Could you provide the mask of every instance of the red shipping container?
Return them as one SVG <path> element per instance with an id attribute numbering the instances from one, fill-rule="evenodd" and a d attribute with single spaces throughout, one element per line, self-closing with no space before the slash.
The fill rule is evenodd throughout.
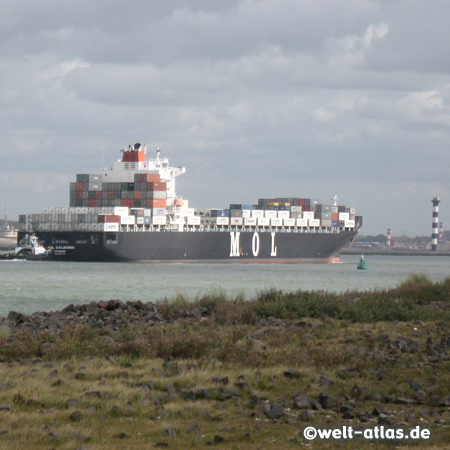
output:
<path id="1" fill-rule="evenodd" d="M 148 182 L 147 185 L 147 190 L 150 191 L 166 191 L 167 189 L 167 187 L 166 182 Z"/>
<path id="2" fill-rule="evenodd" d="M 94 199 L 89 199 L 88 202 L 88 206 L 91 207 L 95 207 L 96 205 L 96 200 Z"/>
<path id="3" fill-rule="evenodd" d="M 97 200 L 101 200 L 102 198 L 102 191 L 96 191 L 95 194 L 95 199 Z"/>
<path id="4" fill-rule="evenodd" d="M 82 199 L 83 197 L 83 192 L 81 191 L 76 191 L 76 199 Z"/>
<path id="5" fill-rule="evenodd" d="M 120 216 L 116 215 L 98 215 L 98 223 L 118 223 L 120 220 Z"/>
<path id="6" fill-rule="evenodd" d="M 134 194 L 134 199 L 141 199 L 141 191 L 136 191 L 135 189 Z"/>
<path id="7" fill-rule="evenodd" d="M 305 206 L 301 205 L 303 206 L 303 211 L 311 211 L 311 207 L 309 206 Z"/>
<path id="8" fill-rule="evenodd" d="M 332 216 L 332 221 L 338 221 L 339 219 L 339 214 L 337 213 L 332 213 L 331 218 Z"/>
<path id="9" fill-rule="evenodd" d="M 79 182 L 77 182 L 76 185 L 76 191 L 83 191 L 83 183 Z"/>

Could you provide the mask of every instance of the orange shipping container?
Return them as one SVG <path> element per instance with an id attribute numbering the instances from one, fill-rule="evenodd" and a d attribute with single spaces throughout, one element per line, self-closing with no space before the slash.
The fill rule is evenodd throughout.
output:
<path id="1" fill-rule="evenodd" d="M 141 199 L 141 191 L 136 191 L 135 189 L 134 194 L 134 199 Z"/>
<path id="2" fill-rule="evenodd" d="M 141 178 L 140 181 L 143 182 L 160 182 L 160 174 L 141 174 Z"/>
<path id="3" fill-rule="evenodd" d="M 333 218 L 330 220 L 334 221 L 338 221 L 339 219 L 339 214 L 337 213 L 332 213 L 331 217 Z"/>
<path id="4" fill-rule="evenodd" d="M 147 205 L 145 205 L 149 208 L 166 208 L 166 200 L 160 199 L 150 199 L 152 200 L 147 200 Z"/>

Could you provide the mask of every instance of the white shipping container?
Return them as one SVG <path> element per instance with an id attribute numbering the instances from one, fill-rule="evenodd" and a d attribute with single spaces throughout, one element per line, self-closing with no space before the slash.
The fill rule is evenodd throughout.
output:
<path id="1" fill-rule="evenodd" d="M 353 207 L 351 207 L 349 212 L 351 216 L 352 215 L 355 215 L 356 213 L 356 209 Z"/>
<path id="2" fill-rule="evenodd" d="M 230 220 L 231 225 L 235 225 L 239 226 L 243 224 L 243 218 L 241 217 L 231 217 Z"/>
<path id="3" fill-rule="evenodd" d="M 309 219 L 309 226 L 312 227 L 319 227 L 320 225 L 320 220 L 318 219 Z"/>
<path id="4" fill-rule="evenodd" d="M 189 216 L 191 217 L 187 217 L 187 224 L 190 225 L 200 225 L 201 221 L 201 217 L 199 216 Z"/>
<path id="5" fill-rule="evenodd" d="M 292 219 L 290 218 L 288 219 L 284 219 L 284 226 L 289 227 L 294 227 L 296 223 L 295 224 L 296 220 L 292 218 Z"/>
<path id="6" fill-rule="evenodd" d="M 91 191 L 101 191 L 102 189 L 102 183 L 89 183 L 88 186 L 88 190 Z"/>
<path id="7" fill-rule="evenodd" d="M 345 228 L 354 228 L 355 226 L 355 221 L 353 220 L 345 220 Z"/>
<path id="8" fill-rule="evenodd" d="M 221 226 L 228 225 L 229 225 L 229 217 L 217 217 L 216 220 L 217 225 L 223 225 Z"/>
<path id="9" fill-rule="evenodd" d="M 257 220 L 256 218 L 246 217 L 244 219 L 244 225 L 249 226 L 256 226 L 257 222 Z"/>
<path id="10" fill-rule="evenodd" d="M 251 217 L 256 218 L 264 218 L 264 211 L 262 210 L 251 210 Z"/>
<path id="11" fill-rule="evenodd" d="M 297 220 L 296 218 L 296 223 L 297 227 L 307 227 L 308 223 L 308 219 L 302 218 L 298 218 Z"/>
<path id="12" fill-rule="evenodd" d="M 314 220 L 314 212 L 312 211 L 304 211 L 303 214 L 303 218 L 309 220 Z"/>
<path id="13" fill-rule="evenodd" d="M 350 220 L 349 219 L 349 213 L 347 212 L 340 212 L 338 217 L 340 221 Z"/>
<path id="14" fill-rule="evenodd" d="M 278 211 L 278 218 L 283 219 L 289 219 L 290 217 L 290 211 Z"/>
<path id="15" fill-rule="evenodd" d="M 125 216 L 129 216 L 129 209 L 128 207 L 124 207 L 120 206 L 122 207 L 114 207 L 114 215 Z"/>
<path id="16" fill-rule="evenodd" d="M 272 219 L 278 218 L 277 217 L 277 211 L 270 210 L 266 210 L 264 213 L 265 218 Z"/>
<path id="17" fill-rule="evenodd" d="M 282 226 L 282 219 L 278 218 L 272 218 L 271 221 L 271 226 Z"/>
<path id="18" fill-rule="evenodd" d="M 153 216 L 152 219 L 152 224 L 155 225 L 166 225 L 166 217 L 165 215 L 163 216 Z"/>
<path id="19" fill-rule="evenodd" d="M 120 224 L 125 225 L 134 225 L 136 222 L 136 217 L 132 215 L 130 216 L 121 216 L 120 219 Z"/>
<path id="20" fill-rule="evenodd" d="M 136 224 L 140 225 L 144 224 L 144 218 L 143 216 L 141 217 L 136 217 Z"/>
<path id="21" fill-rule="evenodd" d="M 119 224 L 117 223 L 105 223 L 101 224 L 102 223 L 98 224 L 99 227 L 102 227 L 102 231 L 115 232 L 119 231 Z M 100 228 L 98 229 L 101 230 Z"/>
<path id="22" fill-rule="evenodd" d="M 166 209 L 164 208 L 153 208 L 152 211 L 152 216 L 165 216 L 166 214 Z"/>
<path id="23" fill-rule="evenodd" d="M 242 217 L 245 218 L 251 218 L 251 210 L 242 210 Z"/>
<path id="24" fill-rule="evenodd" d="M 265 227 L 270 225 L 270 219 L 268 218 L 258 218 L 258 226 L 262 226 Z"/>
<path id="25" fill-rule="evenodd" d="M 183 214 L 183 215 L 187 217 L 194 216 L 195 212 L 194 208 L 184 208 L 180 210 Z"/>
<path id="26" fill-rule="evenodd" d="M 332 206 L 331 211 L 333 213 L 338 213 L 339 211 L 338 212 L 338 207 L 336 206 Z"/>

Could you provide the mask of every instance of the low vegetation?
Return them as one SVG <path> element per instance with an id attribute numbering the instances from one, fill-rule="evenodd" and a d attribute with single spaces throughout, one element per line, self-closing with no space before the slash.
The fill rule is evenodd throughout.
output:
<path id="1" fill-rule="evenodd" d="M 14 327 L 5 318 L 0 325 L 0 449 L 149 449 L 153 448 L 286 449 L 310 448 L 387 449 L 450 449 L 450 279 L 435 283 L 421 275 L 413 275 L 394 289 L 334 294 L 320 291 L 284 293 L 274 289 L 262 292 L 254 299 L 244 302 L 242 294 L 230 299 L 221 291 L 193 300 L 180 296 L 172 301 L 165 299 L 157 302 L 158 320 L 112 328 L 95 328 L 78 322 L 57 330 L 45 329 L 35 331 Z M 307 442 L 301 432 L 309 425 L 325 428 L 346 425 L 357 427 L 394 426 L 408 430 L 418 426 L 430 428 L 433 436 L 429 441 L 321 441 Z"/>

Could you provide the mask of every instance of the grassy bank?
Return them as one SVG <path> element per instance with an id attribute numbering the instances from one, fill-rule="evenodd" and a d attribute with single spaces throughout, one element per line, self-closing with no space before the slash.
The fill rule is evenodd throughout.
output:
<path id="1" fill-rule="evenodd" d="M 195 300 L 180 297 L 155 304 L 163 321 L 132 324 L 113 330 L 74 324 L 58 331 L 44 330 L 34 333 L 10 327 L 3 321 L 0 331 L 0 449 L 95 449 L 208 448 L 237 449 L 360 448 L 450 449 L 450 280 L 434 283 L 422 275 L 414 275 L 394 289 L 336 294 L 317 291 L 286 293 L 270 289 L 251 301 L 228 297 L 219 290 Z M 305 441 L 301 431 L 308 425 L 323 427 L 342 425 L 370 427 L 384 424 L 410 429 L 416 426 L 429 427 L 433 437 L 428 441 L 371 442 L 358 439 L 351 441 Z"/>

